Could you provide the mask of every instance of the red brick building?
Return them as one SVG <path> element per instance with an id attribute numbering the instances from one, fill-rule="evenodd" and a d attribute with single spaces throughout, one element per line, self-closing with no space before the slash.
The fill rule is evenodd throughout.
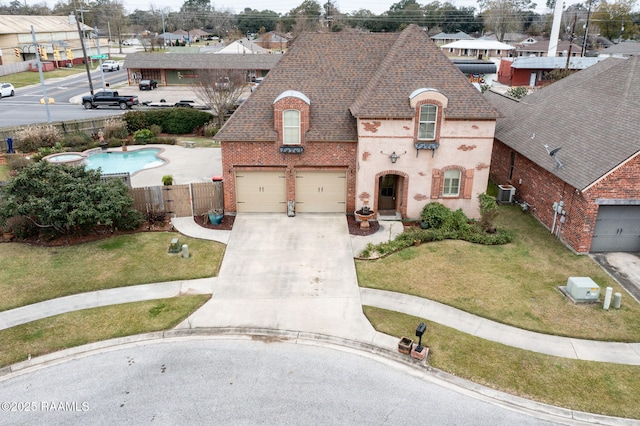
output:
<path id="1" fill-rule="evenodd" d="M 640 58 L 634 57 L 630 59 L 607 59 L 525 97 L 519 102 L 489 91 L 485 97 L 505 115 L 497 123 L 491 166 L 491 178 L 496 184 L 514 186 L 516 200 L 528 203 L 531 213 L 575 251 L 581 253 L 611 251 L 640 251 L 640 146 L 637 126 L 640 121 Z"/>
<path id="2" fill-rule="evenodd" d="M 237 110 L 215 137 L 221 141 L 225 205 L 225 212 L 352 213 L 365 205 L 391 218 L 416 217 L 427 202 L 438 201 L 453 209 L 461 208 L 470 216 L 478 216 L 477 194 L 486 190 L 497 112 L 419 27 L 412 25 L 400 33 L 306 33 L 301 35 L 253 93 Z"/>

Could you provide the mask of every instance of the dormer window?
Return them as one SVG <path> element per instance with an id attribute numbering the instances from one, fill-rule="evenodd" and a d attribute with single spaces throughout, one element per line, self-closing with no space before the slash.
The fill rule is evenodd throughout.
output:
<path id="1" fill-rule="evenodd" d="M 295 145 L 300 144 L 300 112 L 297 110 L 284 110 L 283 113 L 283 145 Z"/>
<path id="2" fill-rule="evenodd" d="M 418 136 L 418 140 L 435 140 L 436 136 L 437 110 L 437 106 L 432 104 L 424 104 L 420 106 L 419 123 Z"/>

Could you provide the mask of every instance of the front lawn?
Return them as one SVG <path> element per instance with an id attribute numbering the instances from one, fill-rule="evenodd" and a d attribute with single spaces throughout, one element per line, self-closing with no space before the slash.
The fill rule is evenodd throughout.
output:
<path id="1" fill-rule="evenodd" d="M 41 247 L 18 243 L 0 243 L 0 295 L 0 311 L 77 293 L 149 283 L 210 277 L 218 273 L 225 247 L 222 243 L 190 238 L 171 232 L 144 232 L 117 236 L 102 240 L 73 246 L 53 247 Z M 188 244 L 190 259 L 185 259 L 178 255 L 168 254 L 169 242 L 178 236 L 181 244 Z"/>
<path id="2" fill-rule="evenodd" d="M 636 419 L 640 418 L 640 393 L 637 388 L 640 381 L 640 367 L 636 366 L 584 361 L 551 356 L 511 347 L 472 336 L 439 324 L 426 321 L 420 318 L 372 307 L 364 307 L 365 314 L 378 331 L 398 337 L 406 336 L 414 339 L 415 328 L 422 321 L 428 325 L 421 342 L 429 348 L 429 365 L 473 382 L 517 396 L 561 407 L 592 413 Z"/>
<path id="3" fill-rule="evenodd" d="M 364 287 L 394 291 L 428 298 L 486 318 L 525 329 L 544 333 L 590 339 L 636 342 L 640 340 L 640 305 L 588 256 L 580 256 L 572 253 L 533 217 L 516 206 L 502 206 L 496 222 L 499 228 L 512 230 L 515 235 L 514 242 L 505 245 L 487 246 L 452 240 L 426 243 L 416 247 L 408 248 L 381 259 L 356 261 L 359 284 Z M 575 305 L 558 291 L 556 287 L 566 285 L 569 276 L 589 276 L 601 287 L 602 297 L 607 286 L 613 287 L 613 292 L 622 292 L 622 309 L 603 311 L 601 304 Z"/>
<path id="4" fill-rule="evenodd" d="M 76 311 L 39 320 L 0 331 L 0 339 L 3 343 L 3 349 L 0 353 L 0 368 L 27 359 L 29 355 L 34 357 L 73 347 L 104 340 L 150 332 L 171 329 L 185 319 L 209 299 L 211 295 L 193 295 L 173 298 L 129 303 Z"/>

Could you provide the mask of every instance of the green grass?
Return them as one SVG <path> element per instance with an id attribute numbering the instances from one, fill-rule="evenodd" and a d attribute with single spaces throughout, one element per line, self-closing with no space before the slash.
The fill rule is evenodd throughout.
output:
<path id="1" fill-rule="evenodd" d="M 0 339 L 3 343 L 0 352 L 0 367 L 26 360 L 29 354 L 34 357 L 73 347 L 104 340 L 173 328 L 208 300 L 210 295 L 192 295 L 173 298 L 123 304 L 77 311 L 35 321 L 0 331 Z"/>
<path id="2" fill-rule="evenodd" d="M 15 73 L 8 76 L 2 77 L 2 80 L 13 84 L 17 88 L 19 88 L 35 84 L 40 84 L 39 72 L 26 71 L 26 72 Z M 52 71 L 44 72 L 43 75 L 45 79 L 57 78 L 61 78 L 80 73 L 86 72 L 85 65 L 77 65 L 72 68 L 58 68 Z"/>
<path id="3" fill-rule="evenodd" d="M 206 148 L 215 147 L 220 147 L 220 143 L 218 141 L 214 141 L 212 137 L 185 136 L 177 136 L 178 143 L 176 144 L 181 145 L 183 141 L 189 141 L 194 142 L 196 147 L 202 147 Z"/>
<path id="4" fill-rule="evenodd" d="M 169 232 L 144 232 L 117 236 L 99 241 L 72 246 L 54 247 L 40 247 L 17 243 L 0 243 L 0 258 L 2 262 L 0 269 L 0 311 L 68 295 L 91 291 L 149 283 L 216 276 L 226 247 L 220 243 L 190 238 Z M 175 237 L 180 237 L 180 243 L 189 245 L 190 258 L 186 260 L 179 255 L 168 255 L 169 242 Z"/>
<path id="5" fill-rule="evenodd" d="M 640 341 L 640 306 L 598 265 L 590 257 L 573 254 L 534 218 L 516 206 L 501 206 L 498 227 L 512 229 L 516 236 L 512 243 L 501 246 L 486 246 L 451 240 L 423 244 L 417 247 L 412 247 L 378 260 L 356 262 L 359 284 L 363 286 L 415 295 L 431 299 L 486 318 L 525 329 L 550 334 L 591 339 L 636 342 Z M 575 305 L 558 291 L 556 287 L 565 285 L 569 276 L 589 276 L 600 286 L 603 294 L 607 285 L 623 295 L 622 309 L 604 311 L 600 304 Z"/>
<path id="6" fill-rule="evenodd" d="M 6 165 L 0 165 L 0 181 L 4 181 L 9 180 L 10 177 L 9 172 L 9 167 Z"/>
<path id="7" fill-rule="evenodd" d="M 613 416 L 640 419 L 640 393 L 637 388 L 640 381 L 640 367 L 606 363 L 581 361 L 556 357 L 519 349 L 481 339 L 423 319 L 377 308 L 364 306 L 365 314 L 378 331 L 400 338 L 404 336 L 414 339 L 415 327 L 422 321 L 428 325 L 422 340 L 423 345 L 429 347 L 429 364 L 436 368 L 494 389 L 537 401 L 576 410 Z"/>

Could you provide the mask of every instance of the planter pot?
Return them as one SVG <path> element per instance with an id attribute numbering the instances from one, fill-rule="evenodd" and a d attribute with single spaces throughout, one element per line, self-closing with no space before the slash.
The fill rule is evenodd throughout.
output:
<path id="1" fill-rule="evenodd" d="M 208 214 L 210 223 L 214 225 L 219 225 L 221 222 L 224 216 L 223 214 L 218 214 L 210 213 Z"/>
<path id="2" fill-rule="evenodd" d="M 413 345 L 413 340 L 406 337 L 402 337 L 398 344 L 398 350 L 399 352 L 404 354 L 408 354 L 411 352 Z"/>

